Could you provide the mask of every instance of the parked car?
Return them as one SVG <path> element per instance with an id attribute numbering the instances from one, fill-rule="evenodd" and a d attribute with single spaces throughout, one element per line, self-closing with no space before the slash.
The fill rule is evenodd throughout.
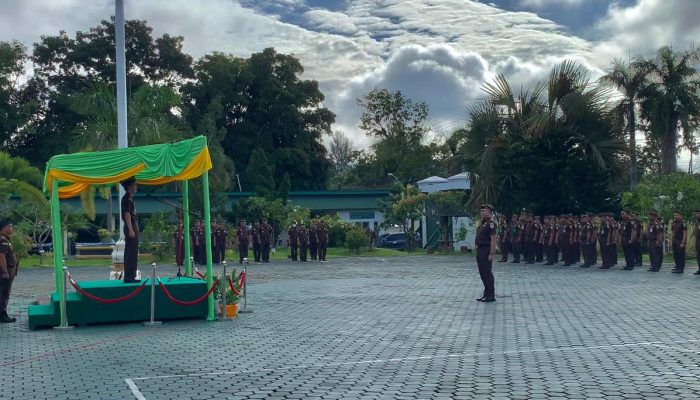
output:
<path id="1" fill-rule="evenodd" d="M 377 246 L 378 247 L 394 249 L 402 250 L 406 248 L 407 244 L 407 239 L 405 233 L 394 233 L 390 234 L 386 234 L 381 236 L 378 241 Z M 416 235 L 415 244 L 420 247 L 421 240 L 420 235 Z"/>
<path id="2" fill-rule="evenodd" d="M 36 255 L 40 254 L 41 249 L 42 250 L 46 253 L 54 251 L 53 250 L 53 244 L 49 242 L 50 243 L 43 243 L 40 248 L 40 246 L 36 244 L 33 244 L 31 249 L 29 250 L 29 254 L 32 255 Z"/>

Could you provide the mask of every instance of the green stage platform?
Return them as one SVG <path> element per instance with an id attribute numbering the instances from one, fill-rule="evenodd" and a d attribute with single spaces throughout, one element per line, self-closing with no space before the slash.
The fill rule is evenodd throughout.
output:
<path id="1" fill-rule="evenodd" d="M 136 322 L 150 320 L 150 311 L 151 285 L 150 280 L 144 289 L 137 295 L 130 299 L 119 303 L 105 304 L 98 302 L 72 291 L 70 284 L 66 299 L 67 316 L 69 325 L 75 325 L 82 326 L 92 324 Z M 191 306 L 181 306 L 168 299 L 156 282 L 155 291 L 155 320 L 191 319 L 206 318 L 208 310 L 206 300 Z M 130 294 L 139 287 L 142 283 L 132 283 L 126 284 L 119 280 L 80 281 L 77 285 L 86 292 L 104 299 L 114 299 Z M 50 304 L 30 305 L 28 309 L 29 328 L 33 329 L 58 326 L 60 322 L 60 297 L 58 293 L 51 293 Z M 166 278 L 160 279 L 173 297 L 182 301 L 191 301 L 203 296 L 207 291 L 206 281 L 192 278 L 183 277 L 170 280 Z"/>

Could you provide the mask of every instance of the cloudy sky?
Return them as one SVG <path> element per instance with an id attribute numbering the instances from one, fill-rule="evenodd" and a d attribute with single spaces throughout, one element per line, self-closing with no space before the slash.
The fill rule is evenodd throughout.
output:
<path id="1" fill-rule="evenodd" d="M 447 132 L 465 122 L 467 105 L 484 97 L 479 87 L 498 73 L 505 73 L 516 85 L 526 87 L 544 75 L 552 65 L 566 58 L 577 60 L 587 66 L 594 75 L 600 75 L 612 58 L 639 54 L 648 55 L 659 46 L 690 47 L 693 39 L 700 38 L 700 2 L 696 0 L 515 0 L 472 1 L 467 0 L 126 0 L 126 16 L 130 19 L 146 19 L 159 35 L 166 33 L 185 36 L 185 50 L 196 58 L 216 50 L 242 56 L 270 47 L 299 57 L 306 69 L 304 78 L 318 80 L 326 96 L 326 105 L 337 114 L 336 128 L 345 131 L 360 148 L 368 144 L 357 127 L 359 112 L 355 100 L 377 87 L 401 90 L 413 99 L 428 102 L 431 112 L 431 122 L 436 133 Z M 4 0 L 0 4 L 0 40 L 18 39 L 29 47 L 43 35 L 55 35 L 60 29 L 72 33 L 89 28 L 113 14 L 114 0 Z"/>

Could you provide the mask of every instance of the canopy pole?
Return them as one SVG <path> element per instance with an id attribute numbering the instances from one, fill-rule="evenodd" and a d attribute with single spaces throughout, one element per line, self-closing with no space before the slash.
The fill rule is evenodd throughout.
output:
<path id="1" fill-rule="evenodd" d="M 54 266 L 55 282 L 56 292 L 62 296 L 64 288 L 63 281 L 63 249 L 62 230 L 60 212 L 60 207 L 58 189 L 58 180 L 53 178 L 52 182 L 50 207 L 51 211 L 52 227 L 52 239 Z M 62 308 L 61 313 L 66 312 Z"/>
<path id="2" fill-rule="evenodd" d="M 184 257 L 183 262 L 185 266 L 185 276 L 192 276 L 193 270 L 192 272 L 191 255 L 191 247 L 190 224 L 189 190 L 189 181 L 187 180 L 182 181 L 183 218 L 183 226 L 184 248 Z"/>
<path id="3" fill-rule="evenodd" d="M 208 171 L 202 175 L 203 181 L 204 219 L 205 217 L 205 245 L 207 268 L 207 286 L 210 291 L 213 284 L 213 270 L 211 240 L 211 218 L 209 192 L 209 184 Z M 208 296 L 208 315 L 207 320 L 211 321 L 215 320 L 214 313 L 214 300 L 213 293 Z M 220 284 L 224 284 L 226 282 L 220 282 Z M 225 286 L 222 290 L 226 290 Z"/>

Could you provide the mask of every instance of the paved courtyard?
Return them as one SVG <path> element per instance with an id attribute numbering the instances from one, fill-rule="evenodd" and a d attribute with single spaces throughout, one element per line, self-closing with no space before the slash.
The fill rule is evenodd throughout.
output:
<path id="1" fill-rule="evenodd" d="M 424 256 L 400 258 L 341 259 L 322 264 L 281 262 L 250 267 L 249 306 L 255 313 L 240 316 L 232 322 L 172 321 L 153 329 L 137 324 L 80 327 L 68 332 L 27 330 L 26 308 L 32 299 L 49 293 L 53 281 L 49 270 L 23 270 L 17 281 L 10 310 L 19 318 L 18 323 L 0 325 L 0 375 L 2 379 L 1 399 L 519 399 L 557 398 L 566 399 L 700 399 L 700 279 L 691 267 L 684 275 L 670 274 L 668 265 L 658 274 L 640 268 L 630 271 L 504 264 L 496 264 L 497 303 L 478 303 L 482 288 L 473 259 L 459 256 Z M 106 278 L 108 270 L 82 267 L 71 270 L 78 280 Z"/>

